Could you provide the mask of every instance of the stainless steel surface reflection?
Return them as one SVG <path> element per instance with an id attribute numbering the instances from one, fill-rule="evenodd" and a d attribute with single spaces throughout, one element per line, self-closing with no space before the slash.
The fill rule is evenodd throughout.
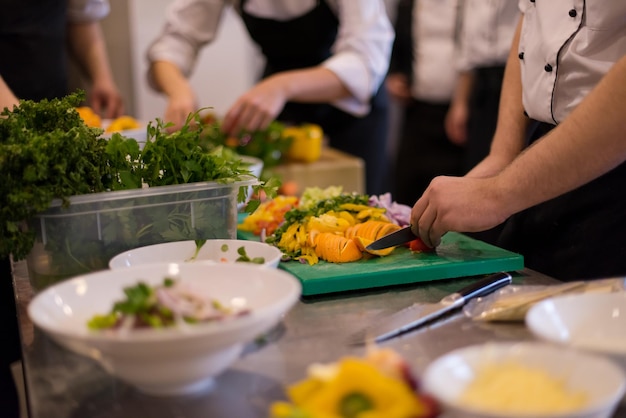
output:
<path id="1" fill-rule="evenodd" d="M 368 291 L 355 292 L 301 300 L 286 316 L 283 322 L 262 339 L 248 346 L 239 360 L 216 380 L 209 390 L 192 396 L 164 398 L 146 396 L 104 372 L 95 362 L 71 353 L 60 347 L 38 330 L 32 327 L 25 309 L 32 295 L 25 263 L 14 264 L 14 277 L 23 349 L 23 359 L 30 418 L 134 418 L 139 417 L 162 418 L 265 418 L 272 401 L 285 399 L 284 386 L 305 377 L 307 365 L 316 362 L 332 362 L 347 354 L 361 355 L 365 347 L 351 347 L 345 344 L 345 336 L 377 318 L 386 316 L 416 302 L 436 302 L 446 295 L 470 283 L 472 278 L 457 279 Z M 458 312 L 439 319 L 432 324 L 385 342 L 380 345 L 394 348 L 408 360 L 417 376 L 437 357 L 453 349 L 482 342 L 534 339 L 523 324 L 490 324 L 474 323 Z M 556 282 L 548 277 L 526 269 L 514 275 L 514 283 L 543 284 Z M 615 417 L 626 417 L 626 406 L 616 412 Z"/>

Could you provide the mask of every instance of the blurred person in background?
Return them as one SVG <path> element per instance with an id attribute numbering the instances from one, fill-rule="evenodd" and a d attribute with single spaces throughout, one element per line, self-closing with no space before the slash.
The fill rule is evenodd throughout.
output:
<path id="1" fill-rule="evenodd" d="M 322 127 L 332 147 L 362 158 L 365 162 L 367 194 L 380 194 L 384 192 L 384 182 L 388 165 L 385 155 L 388 124 L 388 101 L 385 89 L 381 87 L 388 66 L 394 34 L 382 0 L 361 1 L 345 0 L 282 0 L 278 1 L 254 0 L 229 1 L 191 0 L 174 0 L 168 9 L 164 29 L 148 49 L 149 81 L 153 87 L 167 96 L 168 101 L 164 121 L 174 123 L 174 128 L 182 126 L 189 114 L 198 110 L 197 98 L 188 80 L 201 49 L 214 39 L 225 7 L 232 6 L 241 18 L 251 38 L 260 49 L 266 61 L 261 80 L 235 101 L 223 117 L 222 130 L 234 136 L 242 130 L 252 131 L 266 128 L 272 120 L 277 120 L 290 124 L 313 123 Z M 206 80 L 221 83 L 229 80 Z"/>
<path id="2" fill-rule="evenodd" d="M 496 127 L 501 89 L 507 57 L 511 48 L 511 44 L 520 14 L 517 2 L 509 0 L 460 0 L 460 30 L 457 45 L 456 63 L 459 75 L 453 99 L 445 123 L 446 133 L 456 143 L 465 144 L 465 154 L 464 173 L 469 171 L 488 155 L 491 143 Z M 495 243 L 501 228 L 497 227 L 492 230 L 467 234 L 484 241 Z"/>
<path id="3" fill-rule="evenodd" d="M 400 0 L 397 5 L 396 34 L 386 86 L 390 96 L 401 105 L 402 120 L 398 135 L 398 144 L 393 173 L 392 197 L 400 203 L 412 206 L 436 175 L 462 175 L 464 152 L 463 145 L 455 144 L 446 133 L 444 123 L 458 76 L 454 63 L 457 10 L 457 0 Z"/>
<path id="4" fill-rule="evenodd" d="M 489 155 L 463 177 L 438 176 L 412 208 L 412 226 L 427 246 L 436 246 L 447 231 L 474 232 L 486 230 L 507 221 L 497 242 L 500 247 L 523 254 L 526 267 L 561 280 L 581 280 L 626 275 L 626 226 L 623 217 L 626 212 L 626 195 L 622 192 L 626 179 L 626 120 L 623 109 L 626 96 L 626 3 L 607 0 L 592 0 L 576 3 L 566 0 L 519 0 L 521 16 L 508 58 L 503 83 L 497 124 Z"/>
<path id="5" fill-rule="evenodd" d="M 1 4 L 4 11 L 0 16 L 0 75 L 0 109 L 11 108 L 21 99 L 40 101 L 68 95 L 68 56 L 74 58 L 90 80 L 91 85 L 88 103 L 96 111 L 106 117 L 118 117 L 123 111 L 122 98 L 113 79 L 99 21 L 109 14 L 110 7 L 107 0 L 48 0 L 33 2 L 18 0 L 1 0 Z M 2 259 L 0 263 L 2 286 L 0 290 L 3 323 L 0 339 L 3 343 L 2 360 L 0 367 L 0 408 L 2 415 L 11 418 L 19 416 L 19 402 L 10 366 L 21 358 L 21 351 L 14 294 L 10 259 Z"/>

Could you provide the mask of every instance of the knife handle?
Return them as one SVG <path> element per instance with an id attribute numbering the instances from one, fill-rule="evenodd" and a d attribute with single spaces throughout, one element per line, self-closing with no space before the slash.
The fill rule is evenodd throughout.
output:
<path id="1" fill-rule="evenodd" d="M 463 288 L 457 292 L 466 301 L 473 298 L 486 295 L 494 291 L 511 283 L 512 281 L 512 276 L 508 273 L 504 272 L 500 272 L 488 276 L 477 281 Z"/>

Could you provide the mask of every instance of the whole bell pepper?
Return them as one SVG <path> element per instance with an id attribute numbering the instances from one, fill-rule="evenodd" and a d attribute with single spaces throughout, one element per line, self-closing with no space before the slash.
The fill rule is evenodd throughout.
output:
<path id="1" fill-rule="evenodd" d="M 293 141 L 287 152 L 287 158 L 292 161 L 298 161 L 307 163 L 311 163 L 316 161 L 320 158 L 321 154 L 323 138 L 323 130 L 319 125 L 313 124 L 305 124 L 295 127 L 286 127 L 283 132 L 283 137 L 292 137 Z"/>

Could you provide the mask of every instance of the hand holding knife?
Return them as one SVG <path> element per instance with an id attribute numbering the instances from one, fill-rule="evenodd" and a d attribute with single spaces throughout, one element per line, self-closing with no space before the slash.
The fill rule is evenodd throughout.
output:
<path id="1" fill-rule="evenodd" d="M 384 236 L 373 242 L 365 248 L 368 250 L 379 250 L 400 245 L 407 243 L 419 238 L 419 237 L 414 234 L 411 229 L 411 225 L 403 228 Z"/>

